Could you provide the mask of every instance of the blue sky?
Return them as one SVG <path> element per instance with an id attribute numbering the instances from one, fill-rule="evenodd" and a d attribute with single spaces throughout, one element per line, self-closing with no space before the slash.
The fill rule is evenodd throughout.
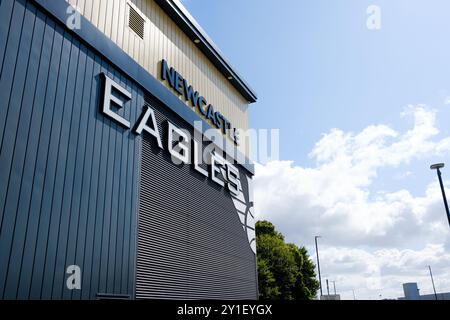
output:
<path id="1" fill-rule="evenodd" d="M 438 121 L 443 135 L 448 135 L 449 131 L 446 121 L 450 115 L 449 108 L 443 108 L 444 99 L 450 94 L 450 44 L 446 30 L 450 30 L 450 2 L 443 0 L 403 0 L 375 1 L 353 0 L 286 0 L 282 1 L 266 0 L 184 0 L 184 4 L 208 33 L 232 63 L 259 95 L 259 102 L 252 107 L 251 124 L 257 128 L 281 128 L 280 158 L 294 160 L 297 164 L 311 165 L 308 155 L 321 134 L 335 127 L 348 131 L 358 131 L 370 124 L 385 123 L 402 130 L 407 124 L 398 117 L 406 105 L 422 103 L 441 110 Z M 366 26 L 366 9 L 371 3 L 381 7 L 382 19 L 382 30 L 368 30 Z M 414 172 L 423 170 L 427 180 L 429 176 L 426 163 L 423 168 L 416 166 Z M 423 179 L 415 182 L 424 184 Z M 417 187 L 413 192 L 421 192 Z"/>
<path id="2" fill-rule="evenodd" d="M 426 275 L 421 273 L 421 266 L 410 270 L 404 265 L 396 266 L 397 273 L 382 259 L 397 254 L 403 258 L 409 255 L 427 255 L 433 260 L 438 253 L 449 259 L 450 241 L 447 230 L 435 226 L 447 223 L 441 200 L 437 195 L 435 174 L 428 169 L 432 162 L 448 162 L 449 152 L 443 146 L 450 135 L 450 105 L 445 103 L 450 94 L 450 0 L 282 0 L 184 0 L 183 4 L 199 22 L 239 72 L 258 93 L 259 101 L 251 107 L 251 125 L 255 128 L 280 128 L 280 158 L 291 163 L 262 167 L 260 177 L 278 177 L 289 171 L 289 176 L 299 175 L 298 193 L 293 195 L 294 200 L 308 196 L 303 213 L 299 215 L 299 224 L 308 221 L 308 212 L 317 219 L 310 222 L 311 228 L 302 230 L 302 235 L 292 233 L 282 216 L 294 209 L 276 203 L 277 199 L 263 201 L 263 216 L 274 220 L 290 240 L 311 248 L 314 232 L 329 235 L 329 258 L 337 263 L 323 266 L 336 271 L 333 276 L 357 286 L 359 281 L 337 267 L 339 252 L 352 252 L 348 258 L 356 261 L 378 260 L 383 281 L 387 283 L 374 290 L 371 286 L 361 294 L 367 298 L 378 298 L 383 287 L 388 297 L 402 296 L 400 279 L 418 281 L 424 292 L 430 289 Z M 378 134 L 387 127 L 395 131 L 399 138 L 388 136 L 383 144 L 388 149 L 378 148 L 374 157 L 365 155 L 366 162 L 378 157 L 392 160 L 386 161 L 380 160 L 368 169 L 360 164 L 351 169 L 348 177 L 329 171 L 318 159 L 334 146 L 322 138 L 336 128 L 345 135 L 355 136 L 376 124 L 386 126 L 377 130 Z M 344 240 L 335 226 L 326 223 L 335 223 L 345 215 L 338 210 L 344 206 L 357 209 L 362 202 L 367 210 L 380 210 L 380 216 L 387 219 L 366 226 L 364 237 Z M 366 169 L 359 180 L 348 187 L 349 193 L 325 203 L 315 204 L 321 209 L 316 212 L 310 202 L 316 197 L 325 198 L 321 193 L 315 195 L 302 190 L 302 183 L 308 184 L 309 170 L 326 181 L 327 186 L 342 183 L 361 172 L 361 165 Z M 369 30 L 366 25 L 367 15 L 366 10 L 369 5 L 377 5 L 381 10 L 381 30 Z M 423 233 L 423 238 L 410 239 L 406 234 L 402 238 L 400 229 Z M 396 154 L 394 141 L 405 143 L 406 139 L 412 146 Z M 408 134 L 414 127 L 414 115 L 419 122 L 429 119 L 430 123 Z M 442 273 L 441 289 L 450 291 L 450 273 L 445 278 Z M 414 144 L 415 138 L 408 139 L 413 133 L 422 136 L 437 129 L 420 143 Z M 352 226 L 359 217 L 353 216 L 341 221 L 343 226 Z M 341 168 L 334 159 L 326 158 L 326 167 Z M 358 138 L 342 143 L 352 150 Z M 352 296 L 350 286 L 344 287 L 344 298 Z M 382 229 L 386 242 L 381 241 L 375 227 Z M 415 225 L 403 225 L 398 221 L 417 220 Z M 414 147 L 418 149 L 403 158 L 401 154 Z M 369 144 L 357 152 L 373 152 Z M 442 235 L 431 239 L 424 230 Z M 291 181 L 277 181 L 280 187 L 286 186 Z M 450 178 L 450 167 L 442 173 Z M 405 110 L 410 110 L 410 116 L 401 116 Z M 315 148 L 319 142 L 325 149 Z M 370 182 L 363 182 L 365 173 Z M 394 200 L 400 193 L 402 200 Z M 266 213 L 276 208 L 277 213 Z M 438 245 L 445 245 L 444 252 Z M 446 263 L 436 260 L 437 265 Z M 402 278 L 407 273 L 411 278 Z M 344 158 L 352 156 L 338 154 Z M 331 188 L 329 192 L 340 192 Z M 330 135 L 334 140 L 338 135 Z"/>

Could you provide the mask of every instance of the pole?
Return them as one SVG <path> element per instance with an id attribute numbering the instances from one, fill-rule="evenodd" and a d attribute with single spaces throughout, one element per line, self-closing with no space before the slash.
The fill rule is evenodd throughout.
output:
<path id="1" fill-rule="evenodd" d="M 435 287 L 433 276 L 431 268 L 431 266 L 428 266 L 431 279 L 433 287 L 435 298 L 435 300 L 439 300 L 438 299 Z"/>
<path id="2" fill-rule="evenodd" d="M 442 194 L 445 207 L 449 224 L 450 227 L 450 213 L 447 201 L 445 192 L 443 183 L 442 181 L 441 172 L 439 168 L 437 168 L 437 173 L 441 189 Z"/>
<path id="3" fill-rule="evenodd" d="M 336 281 L 330 281 L 333 283 L 334 291 L 334 295 L 337 295 L 336 290 L 336 286 L 335 285 Z"/>
<path id="4" fill-rule="evenodd" d="M 353 293 L 353 297 L 355 301 L 356 299 L 356 297 L 354 289 L 352 289 Z"/>
<path id="5" fill-rule="evenodd" d="M 319 257 L 318 248 L 317 239 L 321 236 L 315 236 L 316 255 L 317 257 L 318 273 L 319 278 L 320 294 L 322 297 L 323 293 L 322 289 L 321 276 L 320 266 Z"/>
<path id="6" fill-rule="evenodd" d="M 329 283 L 328 279 L 326 279 L 327 291 L 327 293 L 328 297 L 330 295 L 329 292 Z"/>

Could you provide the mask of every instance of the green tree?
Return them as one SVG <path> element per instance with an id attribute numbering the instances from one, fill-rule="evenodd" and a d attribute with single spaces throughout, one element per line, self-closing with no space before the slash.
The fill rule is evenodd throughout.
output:
<path id="1" fill-rule="evenodd" d="M 299 247 L 292 243 L 285 243 L 284 236 L 276 230 L 274 225 L 267 221 L 258 221 L 256 224 L 256 232 L 258 275 L 259 297 L 264 300 L 270 299 L 289 300 L 306 300 L 313 299 L 316 295 L 319 285 L 316 279 L 315 266 L 304 247 Z"/>

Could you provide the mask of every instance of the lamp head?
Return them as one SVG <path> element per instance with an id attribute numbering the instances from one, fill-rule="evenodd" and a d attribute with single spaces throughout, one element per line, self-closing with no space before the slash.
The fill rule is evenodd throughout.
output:
<path id="1" fill-rule="evenodd" d="M 438 164 L 434 164 L 430 166 L 430 169 L 434 170 L 435 169 L 439 169 L 444 168 L 445 164 L 444 166 L 444 163 L 436 163 Z"/>

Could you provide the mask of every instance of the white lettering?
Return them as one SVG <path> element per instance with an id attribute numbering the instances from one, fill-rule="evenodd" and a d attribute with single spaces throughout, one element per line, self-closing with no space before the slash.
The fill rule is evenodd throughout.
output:
<path id="1" fill-rule="evenodd" d="M 193 163 L 193 169 L 206 177 L 211 177 L 211 180 L 223 187 L 226 185 L 231 194 L 235 196 L 239 196 L 241 191 L 240 172 L 233 164 L 222 156 L 223 152 L 222 139 L 220 133 L 213 129 L 203 136 L 201 133 L 201 122 L 199 129 L 197 122 L 194 131 L 194 138 L 191 138 L 189 131 L 181 129 L 176 126 L 167 120 L 168 127 L 167 138 L 167 147 L 173 163 L 178 164 L 189 164 Z M 130 122 L 115 112 L 111 108 L 111 103 L 114 103 L 118 108 L 123 108 L 126 101 L 131 99 L 131 94 L 125 89 L 111 79 L 102 72 L 102 77 L 104 77 L 104 94 L 102 108 L 102 112 L 109 117 L 127 128 L 131 127 Z M 149 105 L 145 105 L 140 120 L 135 126 L 134 132 L 139 135 L 144 131 L 148 133 L 156 139 L 159 148 L 163 149 L 163 145 L 154 110 Z M 80 279 L 75 277 L 81 272 L 77 266 L 71 266 L 70 272 L 74 272 L 67 281 L 67 287 L 79 288 L 80 284 Z M 204 161 L 212 167 L 210 173 L 199 165 Z M 205 137 L 211 143 L 201 150 Z M 122 94 L 121 98 L 116 94 Z M 192 139 L 192 151 L 190 142 Z"/>
<path id="2" fill-rule="evenodd" d="M 230 192 L 238 197 L 240 192 L 241 186 L 239 178 L 239 170 L 234 166 L 229 163 L 227 163 L 227 177 L 228 183 L 227 185 Z"/>
<path id="3" fill-rule="evenodd" d="M 146 106 L 146 108 L 145 113 L 135 131 L 137 134 L 141 134 L 143 130 L 144 131 L 145 131 L 152 135 L 152 136 L 156 138 L 159 148 L 163 148 L 161 140 L 161 138 L 158 127 L 156 123 L 155 117 L 153 109 L 148 106 Z M 148 120 L 151 119 L 151 124 L 153 128 L 151 128 L 148 124 Z"/>
<path id="4" fill-rule="evenodd" d="M 123 95 L 127 100 L 131 100 L 131 93 L 119 85 L 103 73 L 104 81 L 104 85 L 105 87 L 104 92 L 102 112 L 125 127 L 130 129 L 130 122 L 122 117 L 116 113 L 111 109 L 111 102 L 113 102 L 118 108 L 122 108 L 124 106 L 124 102 L 112 93 L 113 88 Z"/>
<path id="5" fill-rule="evenodd" d="M 216 173 L 221 173 L 221 169 L 220 168 L 224 166 L 225 162 L 223 158 L 213 153 L 211 153 L 211 179 L 218 184 L 223 187 L 225 185 L 223 181 L 216 176 Z M 217 164 L 221 165 L 219 166 L 215 165 Z"/>
<path id="6" fill-rule="evenodd" d="M 187 144 L 189 139 L 187 135 L 182 130 L 178 128 L 168 121 L 168 150 L 172 157 L 172 162 L 177 163 L 176 159 L 186 164 L 189 163 L 189 150 Z M 178 136 L 176 140 L 174 140 L 174 135 Z M 174 141 L 176 142 L 174 146 Z"/>
<path id="7" fill-rule="evenodd" d="M 200 154 L 200 159 L 202 158 L 201 155 L 201 150 L 199 150 L 199 144 L 194 138 L 193 141 L 193 159 L 194 169 L 206 177 L 208 177 L 209 176 L 208 171 L 207 171 L 199 166 L 200 162 L 198 158 L 199 158 L 199 152 Z"/>

